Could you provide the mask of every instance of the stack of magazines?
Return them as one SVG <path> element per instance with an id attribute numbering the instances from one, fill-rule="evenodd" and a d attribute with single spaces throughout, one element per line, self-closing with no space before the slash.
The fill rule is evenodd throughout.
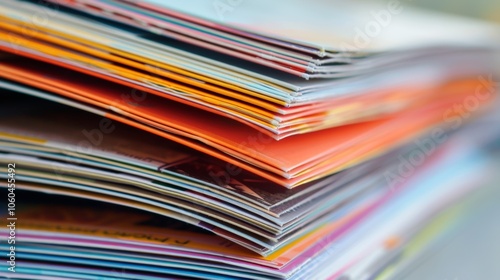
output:
<path id="1" fill-rule="evenodd" d="M 426 230 L 438 214 L 472 192 L 492 173 L 489 152 L 498 148 L 499 133 L 490 127 L 498 117 L 496 100 L 500 28 L 485 23 L 412 9 L 395 0 L 384 6 L 360 2 L 296 1 L 266 1 L 48 0 L 0 1 L 0 180 L 9 202 L 1 212 L 9 227 L 1 228 L 0 250 L 7 259 L 0 270 L 0 276 L 21 279 L 371 279 L 389 279 L 397 270 L 397 264 L 417 256 L 419 251 L 454 224 L 451 218 L 437 230 Z"/>

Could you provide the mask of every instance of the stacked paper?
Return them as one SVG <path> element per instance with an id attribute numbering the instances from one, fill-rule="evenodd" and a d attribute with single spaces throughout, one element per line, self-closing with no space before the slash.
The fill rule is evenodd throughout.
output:
<path id="1" fill-rule="evenodd" d="M 370 279 L 387 275 L 397 256 L 412 244 L 434 215 L 468 194 L 490 171 L 487 151 L 498 135 L 474 130 L 481 121 L 473 121 L 492 105 L 496 92 L 494 58 L 499 46 L 498 28 L 482 23 L 415 10 L 392 3 L 388 7 L 356 3 L 250 2 L 87 0 L 27 1 L 17 0 L 0 2 L 0 85 L 2 102 L 0 112 L 0 179 L 15 199 L 4 218 L 16 225 L 15 237 L 0 242 L 10 259 L 0 276 L 30 279 L 157 279 L 175 278 L 226 279 Z M 473 145 L 466 140 L 473 130 L 477 140 Z M 12 236 L 13 229 L 1 229 L 3 236 Z"/>

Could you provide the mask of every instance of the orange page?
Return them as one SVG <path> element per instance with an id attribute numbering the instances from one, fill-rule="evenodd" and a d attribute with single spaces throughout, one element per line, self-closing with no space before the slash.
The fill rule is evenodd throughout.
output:
<path id="1" fill-rule="evenodd" d="M 460 102 L 477 88 L 477 81 L 473 80 L 458 81 L 441 90 L 455 92 L 455 98 L 442 100 L 430 106 L 415 109 L 380 120 L 346 126 L 290 137 L 279 142 L 235 121 L 184 105 L 176 104 L 153 95 L 149 96 L 139 104 L 130 104 L 129 100 L 123 98 L 122 93 L 131 92 L 128 88 L 67 71 L 46 71 L 46 66 L 41 67 L 34 62 L 29 64 L 30 70 L 23 68 L 23 63 L 13 62 L 2 62 L 1 75 L 14 80 L 23 81 L 32 85 L 73 98 L 86 97 L 79 100 L 117 112 L 126 118 L 110 112 L 109 117 L 176 141 L 232 163 L 287 187 L 292 187 L 326 174 L 338 171 L 367 158 L 382 152 L 436 124 L 443 122 L 443 113 L 455 103 Z M 225 152 L 225 156 L 216 150 Z"/>
<path id="2" fill-rule="evenodd" d="M 424 100 L 428 98 L 439 98 L 439 94 L 429 94 L 428 86 L 415 83 L 405 88 L 389 88 L 372 92 L 363 92 L 346 98 L 342 97 L 337 97 L 318 103 L 289 108 L 272 105 L 248 98 L 247 93 L 234 91 L 230 96 L 243 102 L 218 97 L 209 92 L 205 92 L 195 88 L 188 88 L 176 82 L 177 80 L 216 92 L 222 90 L 216 85 L 215 87 L 206 82 L 199 84 L 200 77 L 170 76 L 172 72 L 156 69 L 153 74 L 168 78 L 173 78 L 174 81 L 163 80 L 146 73 L 137 71 L 148 71 L 152 69 L 148 65 L 154 62 L 142 60 L 138 57 L 132 57 L 120 52 L 116 55 L 117 51 L 107 47 L 101 51 L 93 48 L 95 43 L 85 41 L 70 35 L 66 35 L 70 41 L 48 35 L 42 32 L 32 31 L 30 37 L 84 52 L 95 57 L 93 61 L 84 56 L 76 56 L 76 52 L 56 48 L 52 45 L 29 40 L 23 36 L 14 40 L 18 44 L 25 45 L 44 52 L 63 57 L 67 57 L 96 66 L 105 68 L 124 77 L 128 77 L 141 83 L 147 80 L 149 84 L 153 83 L 157 89 L 180 90 L 189 94 L 180 94 L 181 102 L 236 119 L 276 139 L 282 139 L 289 136 L 376 118 L 388 113 L 401 110 L 412 105 L 418 100 Z M 19 32 L 23 30 L 20 26 L 9 22 L 0 23 L 0 27 L 10 31 Z M 160 96 L 179 101 L 175 96 L 149 89 L 149 91 Z M 135 69 L 126 69 L 115 64 L 127 65 Z M 8 37 L 14 35 L 3 34 Z M 210 108 L 205 104 L 212 104 Z M 100 50 L 104 46 L 99 45 Z M 275 113 L 263 109 L 269 109 Z M 46 32 L 49 30 L 41 29 Z"/>

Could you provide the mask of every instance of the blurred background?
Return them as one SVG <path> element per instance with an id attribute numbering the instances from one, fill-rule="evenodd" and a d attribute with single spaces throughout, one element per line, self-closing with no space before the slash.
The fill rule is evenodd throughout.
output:
<path id="1" fill-rule="evenodd" d="M 496 0 L 478 0 L 474 1 L 462 0 L 443 0 L 439 1 L 427 0 L 413 0 L 408 2 L 415 6 L 439 11 L 457 14 L 467 16 L 484 19 L 490 21 L 500 23 L 500 1 Z"/>

